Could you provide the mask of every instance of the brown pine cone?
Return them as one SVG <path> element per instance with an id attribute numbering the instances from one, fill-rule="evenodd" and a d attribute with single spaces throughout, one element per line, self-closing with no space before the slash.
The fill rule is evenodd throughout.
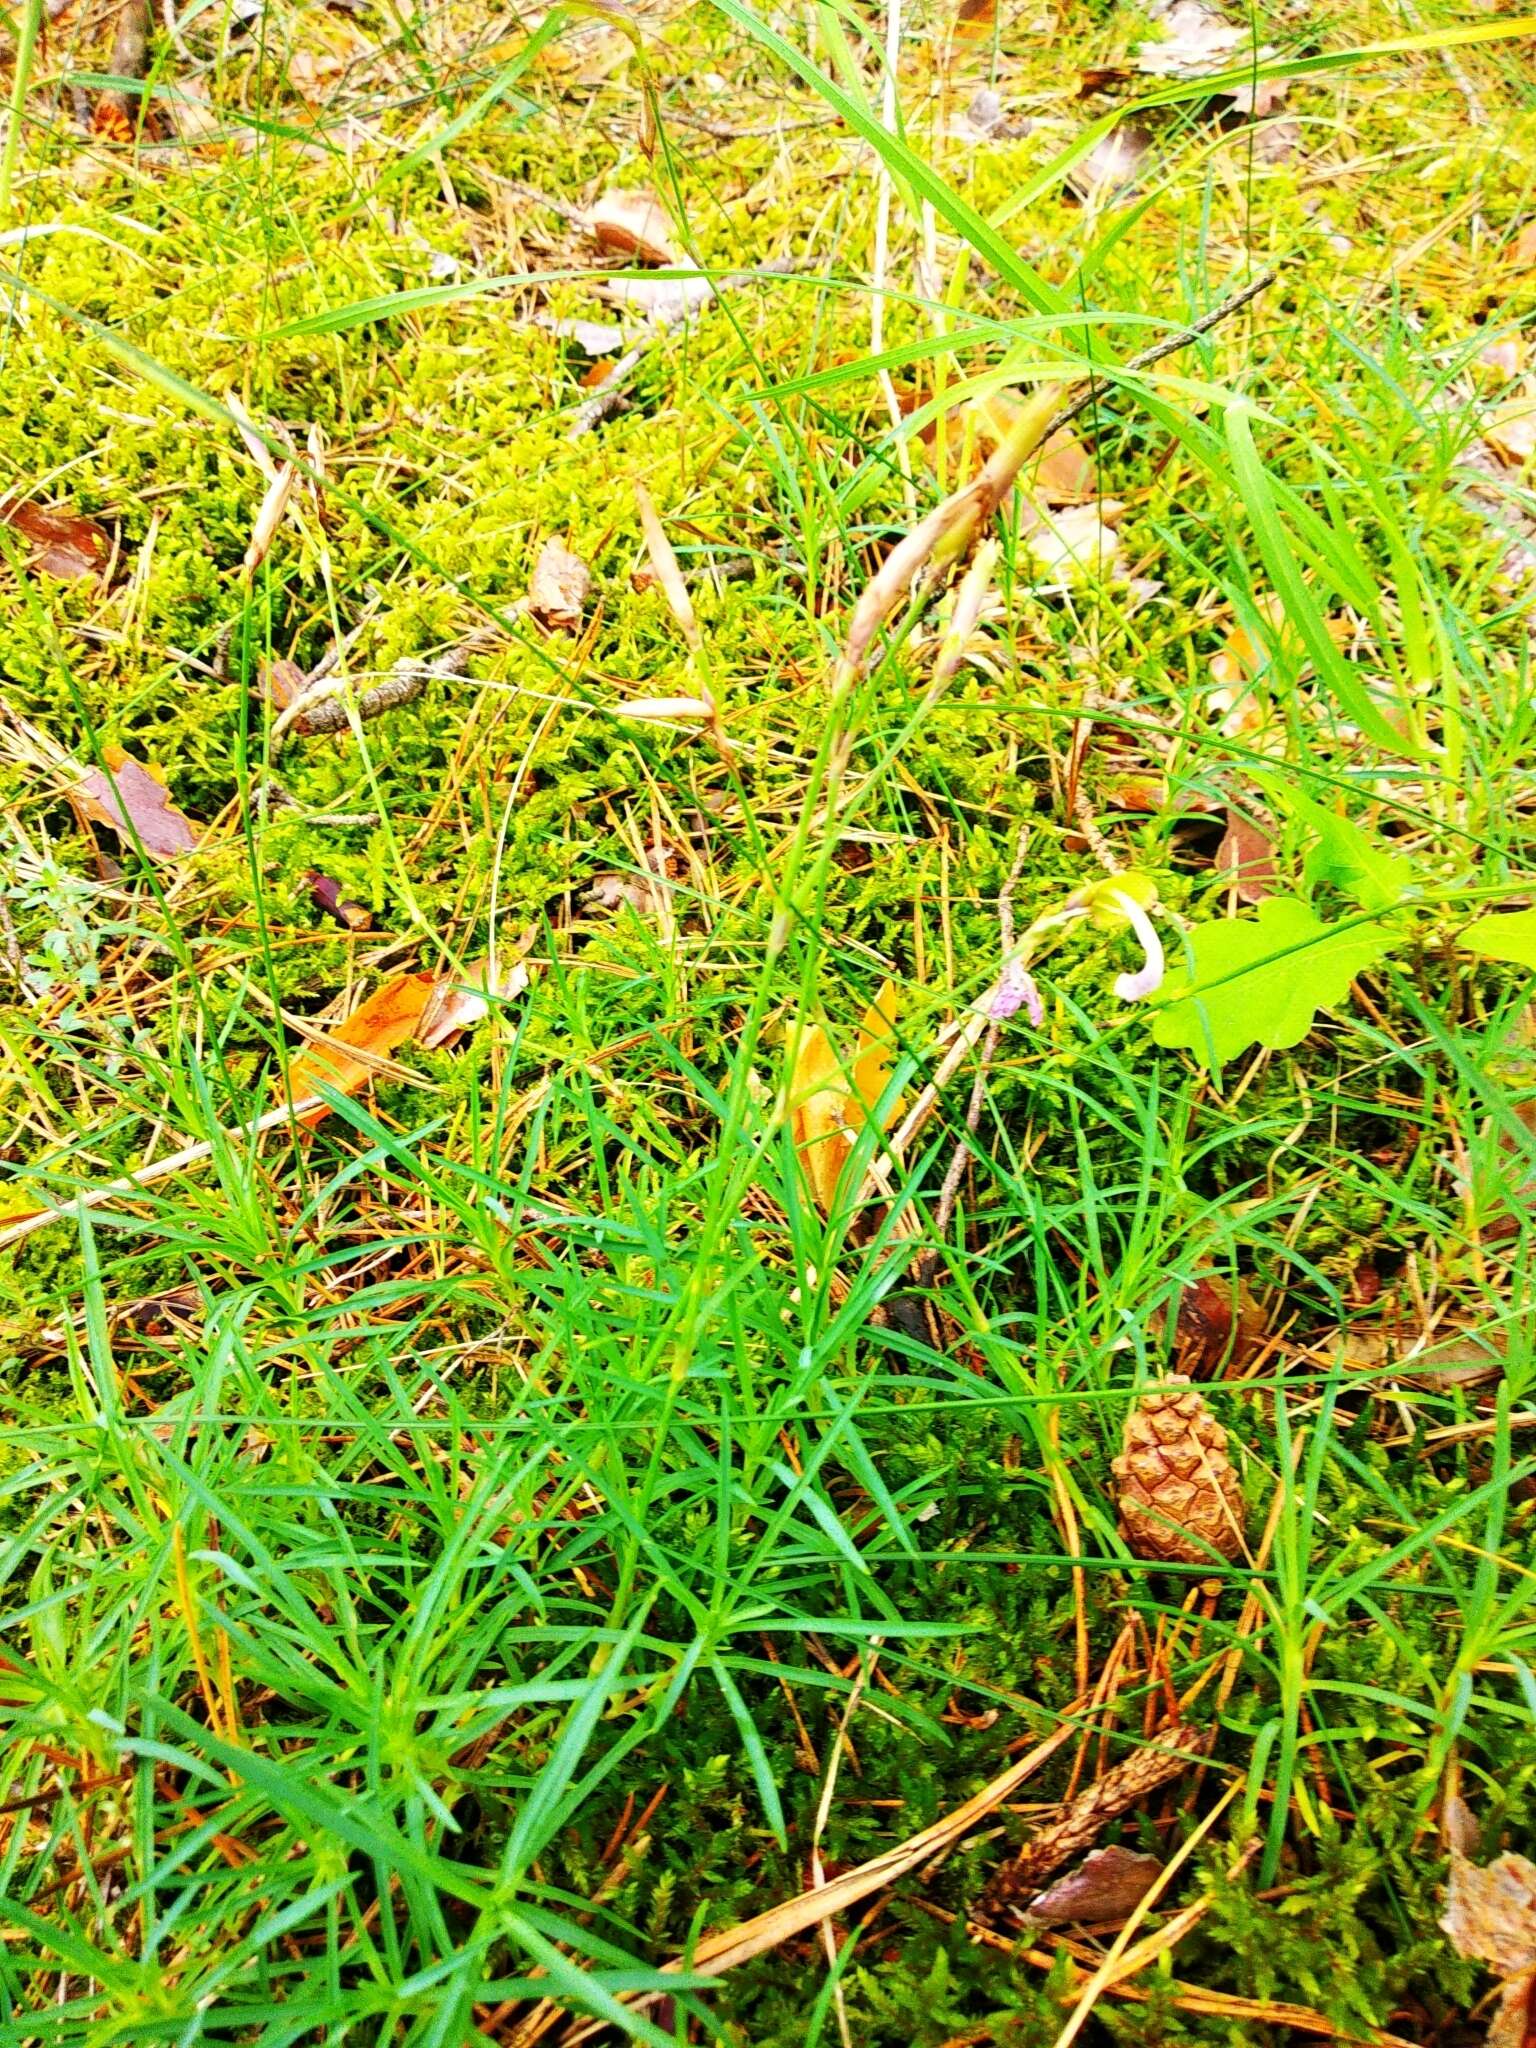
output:
<path id="1" fill-rule="evenodd" d="M 1182 1377 L 1173 1376 L 1149 1390 L 1132 1406 L 1126 1420 L 1122 1452 L 1113 1462 L 1122 1528 L 1132 1550 L 1141 1558 L 1197 1564 L 1210 1562 L 1213 1552 L 1232 1560 L 1242 1548 L 1243 1504 L 1238 1481 L 1227 1454 L 1227 1434 L 1198 1390 Z"/>

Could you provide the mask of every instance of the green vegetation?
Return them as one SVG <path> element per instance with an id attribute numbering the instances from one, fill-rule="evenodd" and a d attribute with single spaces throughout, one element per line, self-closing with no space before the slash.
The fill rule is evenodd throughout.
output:
<path id="1" fill-rule="evenodd" d="M 1476 1813 L 1486 1854 L 1530 1844 L 1536 1781 L 1531 1290 L 1535 504 L 1522 408 L 1536 401 L 1536 26 L 1424 6 L 1259 13 L 1217 78 L 1137 71 L 1163 25 L 1124 1 L 1047 15 L 898 13 L 897 120 L 882 115 L 887 17 L 837 5 L 770 17 L 733 0 L 649 21 L 585 6 L 513 23 L 464 7 L 269 5 L 156 19 L 139 78 L 85 17 L 0 23 L 0 799 L 0 1145 L 0 2038 L 30 2045 L 575 2042 L 594 2018 L 637 2040 L 924 2048 L 1086 2043 L 1472 2042 L 1490 1977 L 1440 1932 L 1451 1795 Z M 1084 2003 L 1113 1935 L 978 1920 L 998 1868 L 1177 1714 L 1208 1752 L 1091 1835 L 1178 1866 L 1128 1938 L 1152 1947 Z M 1132 1554 L 1111 1468 L 1136 1396 L 1175 1369 L 1201 1378 L 1243 1491 L 1244 1545 L 1189 1565 Z M 839 663 L 861 594 L 1047 383 L 1081 394 L 1061 482 L 1026 468 L 980 560 L 895 601 L 865 663 Z M 699 1943 L 913 1838 L 1066 1726 L 1069 1738 L 946 1854 L 710 1978 Z M 381 1034 L 350 1082 L 312 1044 L 403 975 L 461 990 L 498 975 L 466 1029 Z M 104 822 L 125 756 L 158 771 L 197 845 L 164 859 Z M 586 216 L 608 191 L 655 190 L 673 264 L 603 246 Z M 529 589 L 551 539 L 591 569 L 579 624 L 552 627 Z M 82 563 L 53 575 L 23 504 L 70 514 Z M 289 700 L 328 663 L 346 721 L 308 734 Z M 1134 183 L 1098 176 L 1104 140 L 1135 106 Z M 643 311 L 703 269 L 720 291 L 669 323 Z M 805 1023 L 826 1055 L 809 1110 Z M 1274 281 L 1193 333 L 1268 266 Z"/>

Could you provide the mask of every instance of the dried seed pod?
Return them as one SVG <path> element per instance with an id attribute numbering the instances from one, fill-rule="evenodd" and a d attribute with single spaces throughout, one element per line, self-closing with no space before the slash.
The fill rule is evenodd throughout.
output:
<path id="1" fill-rule="evenodd" d="M 1227 1454 L 1227 1435 L 1198 1390 L 1182 1377 L 1174 1376 L 1147 1391 L 1131 1408 L 1126 1421 L 1122 1452 L 1113 1462 L 1122 1528 L 1133 1551 L 1141 1558 L 1197 1564 L 1209 1562 L 1213 1552 L 1230 1559 L 1237 1557 L 1242 1544 L 1243 1506 L 1238 1480 Z"/>

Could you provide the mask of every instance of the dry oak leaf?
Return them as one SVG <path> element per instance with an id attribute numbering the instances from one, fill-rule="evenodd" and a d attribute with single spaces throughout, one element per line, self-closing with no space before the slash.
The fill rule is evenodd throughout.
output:
<path id="1" fill-rule="evenodd" d="M 996 31 L 998 18 L 998 0 L 961 0 L 954 18 L 953 33 L 957 38 L 971 40 L 990 39 Z"/>
<path id="2" fill-rule="evenodd" d="M 1234 1286 L 1228 1275 L 1201 1274 L 1180 1298 L 1175 1319 L 1175 1342 L 1181 1371 L 1192 1377 L 1208 1377 L 1222 1367 L 1231 1373 L 1244 1363 L 1264 1336 L 1264 1313 L 1245 1279 L 1240 1277 Z"/>
<path id="3" fill-rule="evenodd" d="M 1216 849 L 1213 864 L 1219 872 L 1231 878 L 1231 884 L 1239 900 L 1247 904 L 1258 904 L 1279 885 L 1273 856 L 1273 843 L 1265 833 L 1235 809 L 1227 807 L 1225 834 Z"/>
<path id="4" fill-rule="evenodd" d="M 428 1049 L 435 1048 L 486 1018 L 494 1002 L 505 1001 L 529 988 L 530 977 L 526 957 L 537 935 L 531 927 L 499 958 L 493 975 L 491 960 L 484 959 L 466 969 L 462 975 L 453 974 L 440 980 L 421 1017 L 415 1035 L 418 1043 Z"/>
<path id="5" fill-rule="evenodd" d="M 678 267 L 682 260 L 673 242 L 667 217 L 654 193 L 638 190 L 610 190 L 602 195 L 586 213 L 587 229 L 599 248 L 657 267 Z"/>
<path id="6" fill-rule="evenodd" d="M 105 769 L 92 769 L 66 793 L 82 824 L 103 824 L 132 846 L 136 837 L 145 854 L 156 860 L 171 860 L 195 847 L 199 834 L 190 820 L 171 803 L 164 783 L 157 773 L 132 758 L 119 746 L 107 746 L 101 751 Z"/>
<path id="7" fill-rule="evenodd" d="M 528 608 L 533 617 L 548 630 L 575 631 L 581 627 L 592 575 L 586 563 L 557 540 L 552 538 L 545 543 L 536 562 L 529 585 Z"/>
<path id="8" fill-rule="evenodd" d="M 1115 1921 L 1127 1918 L 1162 1873 L 1163 1866 L 1158 1856 L 1133 1851 L 1117 1844 L 1092 1851 L 1077 1868 L 1031 1901 L 1025 1910 L 1026 1918 L 1042 1926 Z"/>
<path id="9" fill-rule="evenodd" d="M 1133 119 L 1125 119 L 1100 140 L 1066 173 L 1066 186 L 1075 197 L 1086 203 L 1128 193 L 1154 145 L 1155 138 L 1145 125 Z"/>
<path id="10" fill-rule="evenodd" d="M 824 1213 L 831 1213 L 840 1178 L 859 1130 L 871 1119 L 888 1083 L 897 1012 L 897 995 L 894 985 L 887 981 L 865 1014 L 854 1060 L 845 1066 L 824 1030 L 816 1025 L 800 1030 L 789 1088 L 791 1128 L 796 1150 L 814 1198 Z M 881 1119 L 881 1129 L 889 1128 L 897 1109 L 892 1103 Z"/>
<path id="11" fill-rule="evenodd" d="M 291 1064 L 289 1072 L 291 1099 L 297 1105 L 321 1084 L 345 1094 L 353 1094 L 370 1077 L 379 1058 L 386 1058 L 417 1034 L 427 1008 L 438 990 L 438 977 L 428 972 L 400 974 L 382 985 L 341 1023 L 326 1030 L 326 1043 L 309 1045 Z M 311 1128 L 331 1113 L 329 1105 L 321 1101 L 298 1113 L 298 1121 Z"/>
<path id="12" fill-rule="evenodd" d="M 10 500 L 0 504 L 0 519 L 32 547 L 32 566 L 64 581 L 97 573 L 107 562 L 111 553 L 111 541 L 105 530 L 92 520 L 70 512 L 42 508 L 30 502 Z"/>

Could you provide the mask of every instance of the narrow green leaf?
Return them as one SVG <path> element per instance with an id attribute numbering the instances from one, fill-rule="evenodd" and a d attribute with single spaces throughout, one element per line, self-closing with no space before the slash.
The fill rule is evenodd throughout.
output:
<path id="1" fill-rule="evenodd" d="M 1319 675 L 1354 724 L 1384 750 L 1399 756 L 1416 752 L 1413 744 L 1395 729 L 1375 703 L 1358 676 L 1333 643 L 1325 617 L 1304 578 L 1276 506 L 1274 493 L 1254 442 L 1247 404 L 1242 401 L 1228 406 L 1225 426 L 1235 481 L 1251 519 L 1260 555 L 1287 617 L 1301 639 Z"/>

